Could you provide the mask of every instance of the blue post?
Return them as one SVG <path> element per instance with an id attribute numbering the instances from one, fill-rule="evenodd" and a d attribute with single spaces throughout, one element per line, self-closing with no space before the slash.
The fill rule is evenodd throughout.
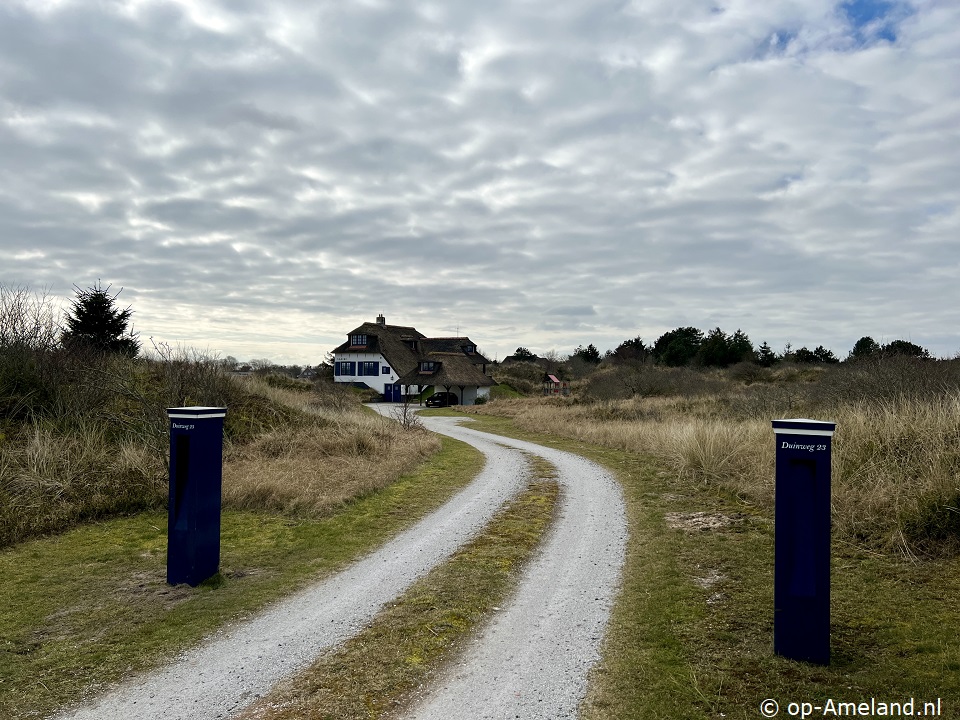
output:
<path id="1" fill-rule="evenodd" d="M 804 419 L 772 420 L 776 441 L 774 637 L 774 653 L 788 658 L 826 665 L 830 659 L 830 596 L 831 446 L 835 423 Z"/>
<path id="2" fill-rule="evenodd" d="M 170 424 L 170 447 L 167 582 L 172 585 L 183 583 L 195 586 L 216 574 L 219 569 L 223 430 L 226 407 L 182 407 L 168 409 Z"/>

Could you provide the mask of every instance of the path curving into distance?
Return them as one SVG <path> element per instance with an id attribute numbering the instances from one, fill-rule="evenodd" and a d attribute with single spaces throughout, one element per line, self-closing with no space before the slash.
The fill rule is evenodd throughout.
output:
<path id="1" fill-rule="evenodd" d="M 439 509 L 380 548 L 336 574 L 276 604 L 252 619 L 220 630 L 209 642 L 176 658 L 171 664 L 148 675 L 131 679 L 100 698 L 57 717 L 61 720 L 209 720 L 230 717 L 270 690 L 280 680 L 307 667 L 323 653 L 359 632 L 382 608 L 482 530 L 502 504 L 525 488 L 530 475 L 523 451 L 541 455 L 557 466 L 564 493 L 558 519 L 540 554 L 525 574 L 519 592 L 470 647 L 464 665 L 456 666 L 415 709 L 414 717 L 572 718 L 585 691 L 587 670 L 595 661 L 623 562 L 626 526 L 622 499 L 615 481 L 598 466 L 574 455 L 462 428 L 457 418 L 424 418 L 429 429 L 467 442 L 483 452 L 487 463 L 474 481 Z M 512 645 L 504 635 L 516 635 Z"/>
<path id="2" fill-rule="evenodd" d="M 627 525 L 622 491 L 614 478 L 599 465 L 577 455 L 528 442 L 497 436 L 497 442 L 546 459 L 556 467 L 562 491 L 558 516 L 540 550 L 525 571 L 515 595 L 464 649 L 463 657 L 428 688 L 406 716 L 418 720 L 445 720 L 451 718 L 549 720 L 577 717 L 579 705 L 586 693 L 588 671 L 599 658 L 599 649 L 618 587 L 625 556 Z M 441 422 L 441 418 L 422 418 L 430 429 L 473 444 L 491 435 Z"/>

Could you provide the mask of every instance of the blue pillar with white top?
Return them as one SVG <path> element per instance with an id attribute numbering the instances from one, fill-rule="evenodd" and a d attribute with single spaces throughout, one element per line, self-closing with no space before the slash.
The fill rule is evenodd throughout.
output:
<path id="1" fill-rule="evenodd" d="M 167 409 L 170 425 L 170 444 L 167 581 L 171 585 L 183 583 L 195 586 L 216 574 L 219 568 L 222 476 L 223 431 L 226 407 L 181 407 Z"/>
<path id="2" fill-rule="evenodd" d="M 831 445 L 836 423 L 805 419 L 772 420 L 776 441 L 774 616 L 774 653 L 788 658 L 826 665 L 830 659 L 830 571 L 831 493 Z"/>

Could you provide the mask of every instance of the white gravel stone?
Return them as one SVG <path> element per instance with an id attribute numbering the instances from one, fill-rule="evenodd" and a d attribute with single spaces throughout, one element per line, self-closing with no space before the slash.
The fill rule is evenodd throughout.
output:
<path id="1" fill-rule="evenodd" d="M 503 438 L 498 441 L 547 459 L 556 466 L 563 493 L 559 515 L 540 552 L 524 573 L 517 593 L 465 649 L 462 662 L 455 664 L 423 694 L 408 716 L 418 720 L 460 718 L 552 720 L 577 717 L 579 705 L 586 693 L 588 671 L 599 659 L 599 649 L 618 587 L 625 556 L 627 530 L 622 491 L 612 476 L 596 464 L 580 456 L 521 441 Z M 464 428 L 454 436 L 463 440 L 488 436 Z"/>
<path id="2" fill-rule="evenodd" d="M 470 648 L 464 661 L 429 691 L 413 716 L 428 718 L 573 718 L 585 692 L 587 672 L 596 659 L 623 562 L 626 528 L 622 497 L 614 480 L 598 466 L 578 456 L 459 427 L 455 418 L 428 418 L 424 423 L 432 430 L 460 439 L 480 449 L 487 463 L 476 479 L 443 507 L 347 569 L 275 605 L 253 619 L 228 628 L 159 671 L 130 680 L 92 702 L 58 717 L 62 720 L 203 720 L 229 717 L 266 693 L 279 680 L 306 667 L 324 652 L 359 632 L 384 606 L 477 534 L 504 502 L 515 496 L 528 482 L 527 462 L 520 450 L 540 455 L 557 465 L 564 494 L 559 518 L 537 559 L 531 564 L 515 597 L 501 609 Z"/>

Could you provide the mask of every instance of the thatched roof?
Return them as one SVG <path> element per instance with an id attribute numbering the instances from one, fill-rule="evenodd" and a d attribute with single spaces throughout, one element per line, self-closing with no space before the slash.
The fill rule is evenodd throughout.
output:
<path id="1" fill-rule="evenodd" d="M 436 353 L 458 353 L 466 355 L 473 364 L 486 364 L 490 362 L 489 360 L 476 351 L 476 344 L 471 341 L 468 337 L 448 337 L 446 338 L 424 338 L 421 344 L 422 350 L 424 354 Z M 475 352 L 469 353 L 464 349 L 468 347 L 473 347 Z"/>
<path id="2" fill-rule="evenodd" d="M 447 353 L 439 352 L 432 352 L 420 359 L 436 362 L 436 369 L 432 371 L 420 371 L 419 362 L 415 369 L 401 376 L 398 382 L 405 385 L 417 385 L 424 386 L 428 385 L 450 387 L 484 387 L 496 385 L 495 381 L 484 373 L 462 352 Z"/>
<path id="3" fill-rule="evenodd" d="M 478 366 L 485 366 L 489 361 L 476 351 L 476 344 L 466 337 L 427 338 L 413 327 L 390 325 L 379 322 L 367 322 L 349 332 L 347 341 L 335 348 L 334 353 L 380 353 L 400 378 L 399 382 L 410 385 L 479 386 L 491 386 L 497 383 L 484 374 Z M 420 362 L 425 360 L 436 362 L 438 367 L 430 373 L 420 372 Z M 366 335 L 366 345 L 356 346 L 351 344 L 351 338 L 357 335 Z M 472 346 L 473 352 L 466 351 Z"/>
<path id="4" fill-rule="evenodd" d="M 398 374 L 402 375 L 418 367 L 419 349 L 410 346 L 419 342 L 425 336 L 412 327 L 390 325 L 367 322 L 348 333 L 348 340 L 336 348 L 333 353 L 363 352 L 380 353 Z M 351 345 L 349 338 L 355 335 L 367 335 L 367 345 L 360 347 Z"/>

